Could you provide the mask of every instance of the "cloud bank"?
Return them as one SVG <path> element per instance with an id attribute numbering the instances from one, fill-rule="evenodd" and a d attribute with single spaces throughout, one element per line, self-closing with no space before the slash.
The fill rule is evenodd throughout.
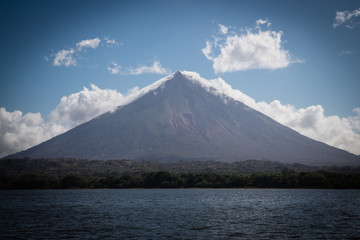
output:
<path id="1" fill-rule="evenodd" d="M 260 19 L 256 21 L 256 25 L 254 29 L 245 29 L 242 33 L 228 32 L 229 28 L 220 24 L 219 28 L 220 35 L 213 36 L 213 41 L 206 41 L 206 46 L 202 50 L 202 52 L 208 60 L 213 61 L 213 68 L 215 73 L 220 73 L 240 71 L 245 71 L 251 69 L 271 69 L 271 70 L 284 68 L 295 62 L 301 62 L 301 61 L 293 58 L 288 50 L 283 49 L 282 31 L 261 30 L 261 29 L 264 24 L 268 29 L 271 24 L 268 20 Z"/>
<path id="2" fill-rule="evenodd" d="M 0 157 L 23 150 L 38 144 L 66 131 L 78 125 L 94 118 L 108 111 L 112 111 L 118 106 L 123 104 L 126 99 L 123 95 L 115 90 L 109 89 L 102 89 L 92 84 L 90 89 L 85 87 L 80 91 L 67 96 L 62 97 L 59 104 L 50 114 L 47 121 L 44 120 L 40 113 L 28 113 L 24 115 L 19 111 L 9 112 L 4 108 L 0 108 Z M 137 92 L 138 88 L 134 88 L 133 92 Z"/>
<path id="3" fill-rule="evenodd" d="M 106 112 L 114 110 L 117 106 L 121 105 L 124 98 L 124 96 L 120 93 L 115 90 L 109 89 L 101 89 L 95 85 L 91 83 L 91 89 L 84 87 L 82 91 L 66 96 L 62 97 L 58 106 L 50 113 L 49 120 L 51 122 L 55 122 L 64 126 L 71 128 L 85 122 Z"/>
<path id="4" fill-rule="evenodd" d="M 8 112 L 5 108 L 0 108 L 0 157 L 2 157 L 12 153 L 26 149 L 42 142 L 63 132 L 67 130 L 64 126 L 51 122 L 45 122 L 42 117 L 40 113 L 28 113 L 24 115 L 21 111 Z"/>
<path id="5" fill-rule="evenodd" d="M 282 104 L 279 100 L 275 100 L 270 103 L 262 101 L 257 103 L 254 99 L 238 90 L 234 89 L 227 83 L 223 79 L 219 78 L 212 80 L 208 80 L 201 78 L 199 74 L 191 72 L 184 72 L 185 75 L 199 82 L 210 91 L 212 89 L 216 89 L 217 94 L 221 95 L 225 95 L 242 102 L 252 108 L 270 117 L 284 125 L 293 129 L 304 135 L 327 144 L 356 154 L 360 154 L 360 108 L 355 108 L 353 111 L 354 115 L 344 118 L 337 116 L 326 116 L 325 111 L 321 105 L 311 106 L 304 108 L 297 108 L 293 105 L 287 104 Z"/>
<path id="6" fill-rule="evenodd" d="M 350 29 L 354 27 L 356 25 L 360 23 L 360 21 L 357 19 L 360 15 L 360 8 L 351 11 L 337 11 L 334 19 L 333 26 L 335 28 L 341 25 L 346 25 L 344 26 Z"/>
<path id="7" fill-rule="evenodd" d="M 84 87 L 81 91 L 62 97 L 59 104 L 50 114 L 47 121 L 44 120 L 40 113 L 28 113 L 24 115 L 19 111 L 9 112 L 4 108 L 0 108 L 0 158 L 13 153 L 27 149 L 64 132 L 78 125 L 94 118 L 108 111 L 114 111 L 117 107 L 125 105 L 130 103 L 149 92 L 161 86 L 161 84 L 172 77 L 170 75 L 148 86 L 141 89 L 137 87 L 128 90 L 126 96 L 117 91 L 112 89 L 102 89 L 91 83 L 91 89 Z"/>
<path id="8" fill-rule="evenodd" d="M 113 111 L 119 106 L 123 106 L 130 103 L 149 92 L 158 88 L 166 81 L 171 78 L 172 74 L 148 86 L 141 89 L 137 87 L 131 88 L 125 96 L 113 89 L 102 89 L 94 85 L 89 89 L 84 87 L 81 91 L 62 97 L 59 104 L 51 113 L 46 122 L 39 113 L 29 113 L 24 115 L 21 111 L 7 112 L 5 108 L 0 108 L 0 157 L 23 150 L 38 144 L 108 111 Z M 183 71 L 182 73 L 191 79 L 200 83 L 203 87 L 216 94 L 233 98 L 269 116 L 280 123 L 293 129 L 306 136 L 326 143 L 332 146 L 343 149 L 356 154 L 360 154 L 360 107 L 353 110 L 353 115 L 345 118 L 337 116 L 326 116 L 325 111 L 321 105 L 315 105 L 304 108 L 298 108 L 289 104 L 282 104 L 279 100 L 275 100 L 270 103 L 264 102 L 258 102 L 254 99 L 238 90 L 234 89 L 221 78 L 211 80 L 207 80 L 201 77 L 198 73 Z"/>

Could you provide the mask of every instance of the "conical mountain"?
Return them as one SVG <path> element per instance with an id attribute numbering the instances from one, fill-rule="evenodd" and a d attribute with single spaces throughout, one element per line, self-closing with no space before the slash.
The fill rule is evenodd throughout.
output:
<path id="1" fill-rule="evenodd" d="M 13 158 L 67 158 L 113 160 L 119 159 L 168 161 L 177 160 L 207 160 L 230 161 L 253 159 L 264 159 L 286 163 L 298 163 L 310 165 L 360 165 L 359 157 L 347 152 L 308 138 L 234 99 L 206 88 L 199 82 L 180 72 L 176 72 L 160 82 L 155 87 L 132 102 L 119 108 L 115 111 L 106 113 L 28 150 L 9 156 Z"/>

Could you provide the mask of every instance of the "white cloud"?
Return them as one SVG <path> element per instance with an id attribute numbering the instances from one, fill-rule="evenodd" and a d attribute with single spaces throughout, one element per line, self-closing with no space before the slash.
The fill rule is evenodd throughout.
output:
<path id="1" fill-rule="evenodd" d="M 344 25 L 348 28 L 352 28 L 356 25 L 359 24 L 359 21 L 355 21 L 355 17 L 356 18 L 360 16 L 360 8 L 353 10 L 352 12 L 348 11 L 337 11 L 336 14 L 333 24 L 334 29 L 335 28 L 341 25 L 346 24 Z"/>
<path id="2" fill-rule="evenodd" d="M 76 46 L 78 50 L 78 51 L 82 51 L 85 48 L 96 48 L 100 45 L 98 44 L 102 41 L 98 38 L 93 38 L 95 39 L 89 39 L 83 40 L 77 43 Z"/>
<path id="3" fill-rule="evenodd" d="M 125 96 L 115 90 L 109 89 L 101 89 L 91 83 L 91 89 L 84 87 L 82 91 L 77 92 L 61 98 L 60 102 L 56 108 L 51 112 L 47 122 L 44 121 L 40 113 L 28 113 L 24 115 L 19 111 L 7 112 L 5 108 L 0 108 L 0 158 L 10 154 L 27 149 L 66 131 L 78 125 L 94 118 L 108 111 L 113 111 L 119 106 L 123 106 L 130 103 L 149 92 L 159 87 L 164 82 L 171 77 L 167 76 L 148 86 L 141 89 L 137 86 L 128 90 Z"/>
<path id="4" fill-rule="evenodd" d="M 215 58 L 211 55 L 212 53 L 212 44 L 208 41 L 206 41 L 206 47 L 202 49 L 202 52 L 208 60 L 212 60 Z"/>
<path id="5" fill-rule="evenodd" d="M 237 100 L 269 116 L 280 123 L 293 129 L 304 135 L 319 141 L 324 142 L 332 146 L 346 150 L 356 154 L 360 154 L 360 108 L 355 108 L 353 111 L 355 115 L 344 118 L 337 116 L 326 116 L 323 107 L 319 105 L 314 106 L 310 106 L 306 108 L 296 108 L 295 106 L 287 104 L 282 104 L 278 99 L 270 103 L 262 102 L 257 102 L 252 98 L 238 90 L 234 89 L 221 78 L 214 79 L 209 81 L 200 77 L 200 74 L 185 71 L 182 73 L 199 82 L 210 91 L 215 88 L 218 94 L 224 94 Z"/>
<path id="6" fill-rule="evenodd" d="M 161 63 L 160 62 L 155 60 L 153 64 L 154 65 L 148 66 L 141 66 L 137 68 L 134 69 L 130 68 L 127 73 L 131 75 L 138 75 L 146 73 L 164 74 L 170 73 L 169 72 L 169 71 L 162 67 Z"/>
<path id="7" fill-rule="evenodd" d="M 266 19 L 265 20 L 263 19 L 258 19 L 256 22 L 256 27 L 258 28 L 262 27 L 260 26 L 266 24 L 268 28 L 269 26 L 270 28 L 271 23 Z"/>
<path id="8" fill-rule="evenodd" d="M 277 100 L 269 104 L 262 102 L 258 103 L 257 110 L 261 111 L 279 122 L 297 131 L 306 136 L 326 143 L 332 146 L 347 150 L 360 155 L 360 135 L 357 131 L 358 127 L 356 125 L 359 115 L 346 118 L 342 118 L 338 116 L 326 116 L 323 108 L 321 105 L 311 106 L 304 108 L 297 109 L 295 106 L 289 105 L 283 105 Z"/>
<path id="9" fill-rule="evenodd" d="M 75 50 L 73 49 L 68 50 L 62 49 L 64 50 L 60 50 L 55 56 L 53 63 L 56 66 L 74 66 L 76 65 L 76 61 L 73 57 Z"/>
<path id="10" fill-rule="evenodd" d="M 244 36 L 231 36 L 227 37 L 224 48 L 222 46 L 220 55 L 213 59 L 213 65 L 215 72 L 225 72 L 242 71 L 250 69 L 274 69 L 287 67 L 291 62 L 291 58 L 289 52 L 281 48 L 281 32 L 275 32 L 268 31 L 264 32 L 255 33 L 249 32 Z"/>
<path id="11" fill-rule="evenodd" d="M 28 113 L 24 115 L 21 111 L 7 112 L 5 108 L 0 108 L 0 158 L 10 154 L 27 149 L 66 131 L 82 123 L 92 119 L 108 111 L 114 111 L 116 107 L 124 105 L 145 94 L 145 90 L 140 90 L 137 86 L 127 92 L 129 96 L 125 97 L 120 93 L 115 90 L 109 89 L 102 89 L 92 84 L 91 89 L 85 88 L 81 91 L 61 98 L 59 105 L 52 111 L 47 122 L 43 119 L 40 113 Z"/>
<path id="12" fill-rule="evenodd" d="M 68 49 L 63 49 L 59 51 L 54 55 L 50 55 L 51 58 L 54 57 L 53 64 L 55 66 L 64 66 L 68 67 L 71 66 L 75 66 L 77 65 L 76 56 L 78 59 L 80 55 L 81 58 L 81 53 L 86 51 L 86 49 L 90 48 L 95 49 L 99 47 L 100 46 L 105 46 L 109 47 L 115 45 L 121 45 L 123 44 L 117 42 L 113 39 L 110 39 L 106 37 L 104 38 L 105 44 L 100 45 L 101 41 L 97 36 L 96 38 L 88 39 L 83 40 L 77 43 L 76 43 L 75 47 Z M 49 57 L 45 57 L 45 61 L 49 61 Z"/>
<path id="13" fill-rule="evenodd" d="M 59 104 L 50 114 L 47 121 L 44 121 L 40 113 L 28 113 L 24 115 L 21 111 L 7 112 L 5 108 L 0 108 L 0 158 L 10 154 L 27 149 L 49 139 L 70 129 L 78 125 L 94 118 L 108 111 L 114 111 L 117 107 L 126 105 L 130 103 L 151 91 L 157 88 L 164 82 L 168 80 L 172 76 L 167 76 L 148 86 L 141 89 L 137 86 L 128 90 L 125 96 L 116 90 L 110 89 L 102 89 L 91 83 L 91 89 L 84 87 L 81 91 L 62 97 Z"/>
<path id="14" fill-rule="evenodd" d="M 279 32 L 268 30 L 265 31 L 261 30 L 261 25 L 271 26 L 267 20 L 258 19 L 256 23 L 256 30 L 248 29 L 244 32 L 240 34 L 225 34 L 225 37 L 213 36 L 214 42 L 206 41 L 206 47 L 202 49 L 202 51 L 206 58 L 212 61 L 215 73 L 219 73 L 239 71 L 243 71 L 251 69 L 277 69 L 284 68 L 293 63 L 301 61 L 292 58 L 290 52 L 282 47 L 282 31 L 277 31 Z M 215 51 L 219 52 L 216 57 Z"/>
<path id="15" fill-rule="evenodd" d="M 49 119 L 52 122 L 56 122 L 68 127 L 73 127 L 87 121 L 104 113 L 108 111 L 114 110 L 117 106 L 121 105 L 124 99 L 123 95 L 115 90 L 109 89 L 101 89 L 93 84 L 91 84 L 91 89 L 84 87 L 82 91 L 66 96 L 62 97 L 60 103 L 51 113 Z"/>
<path id="16" fill-rule="evenodd" d="M 53 63 L 53 65 L 58 66 L 67 66 L 65 67 L 72 66 L 76 66 L 76 61 L 74 57 L 75 54 L 80 52 L 84 50 L 82 49 L 89 48 L 96 48 L 98 47 L 101 40 L 98 38 L 93 39 L 82 40 L 76 44 L 76 49 L 71 48 L 70 50 L 63 49 L 56 53 Z"/>
<path id="17" fill-rule="evenodd" d="M 54 123 L 48 123 L 44 122 L 42 118 L 40 113 L 28 113 L 24 115 L 19 111 L 9 112 L 4 108 L 0 108 L 0 157 L 2 157 L 15 152 L 23 150 L 38 144 L 67 130 L 66 128 L 58 124 Z"/>
<path id="18" fill-rule="evenodd" d="M 121 73 L 121 66 L 114 62 L 113 62 L 110 64 L 112 65 L 107 67 L 108 71 L 112 74 L 117 74 Z"/>
<path id="19" fill-rule="evenodd" d="M 62 98 L 59 105 L 51 112 L 48 122 L 44 121 L 40 113 L 28 113 L 24 115 L 19 111 L 7 112 L 5 108 L 0 108 L 0 157 L 26 149 L 47 140 L 76 126 L 108 111 L 114 110 L 118 106 L 123 104 L 124 96 L 115 90 L 107 89 L 101 89 L 92 84 L 90 89 L 85 88 L 81 91 Z M 137 92 L 138 88 L 129 90 L 132 94 Z"/>
<path id="20" fill-rule="evenodd" d="M 219 26 L 219 30 L 221 34 L 225 34 L 224 35 L 228 33 L 228 27 L 225 26 L 221 24 L 217 25 Z"/>

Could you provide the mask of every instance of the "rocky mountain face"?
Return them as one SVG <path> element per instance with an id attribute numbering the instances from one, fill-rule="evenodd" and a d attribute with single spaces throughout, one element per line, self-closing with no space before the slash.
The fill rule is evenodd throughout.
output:
<path id="1" fill-rule="evenodd" d="M 251 159 L 264 159 L 286 163 L 297 163 L 315 166 L 336 165 L 340 166 L 347 165 L 356 166 L 360 165 L 360 157 L 306 137 L 238 101 L 205 88 L 200 83 L 177 71 L 155 89 L 148 92 L 134 101 L 111 112 L 106 113 L 28 150 L 11 155 L 6 158 L 66 158 L 112 160 L 128 159 L 133 160 L 155 160 L 164 161 L 187 160 L 196 160 L 241 161 Z"/>

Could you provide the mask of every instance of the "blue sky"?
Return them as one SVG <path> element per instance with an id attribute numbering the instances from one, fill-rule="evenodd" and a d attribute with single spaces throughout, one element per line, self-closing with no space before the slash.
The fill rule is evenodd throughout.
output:
<path id="1" fill-rule="evenodd" d="M 83 86 L 92 91 L 92 85 L 102 90 L 113 90 L 124 95 L 135 86 L 142 88 L 178 69 L 197 72 L 206 79 L 222 78 L 234 88 L 238 89 L 258 102 L 270 103 L 277 99 L 284 106 L 292 106 L 297 109 L 307 109 L 311 106 L 321 106 L 323 117 L 334 116 L 352 121 L 352 128 L 357 146 L 359 129 L 356 129 L 360 102 L 360 23 L 360 1 L 167 1 L 5 1 L 0 2 L 0 20 L 2 36 L 0 40 L 0 107 L 4 113 L 14 117 L 15 111 L 21 111 L 21 119 L 28 113 L 40 113 L 37 120 L 44 124 L 51 124 L 50 114 L 61 105 L 61 98 L 83 91 Z M 257 48 L 251 53 L 231 49 L 231 43 L 236 48 L 248 42 L 250 34 L 260 43 L 249 46 Z M 255 54 L 267 35 L 270 44 L 265 52 L 270 54 L 270 60 L 264 60 Z M 4 119 L 0 131 L 0 150 L 11 140 L 4 140 L 6 133 L 18 134 L 18 130 L 5 129 Z M 33 145 L 47 138 L 40 137 L 25 145 L 16 140 L 13 150 L 4 150 L 4 154 Z M 207 55 L 203 52 L 209 42 L 212 51 Z M 239 59 L 244 59 L 251 63 L 248 67 Z M 281 47 L 277 49 L 275 41 L 277 36 Z M 230 56 L 230 61 L 223 60 Z M 260 32 L 265 34 L 263 39 Z M 263 57 L 263 50 L 259 50 Z M 238 64 L 232 60 L 239 60 Z"/>

